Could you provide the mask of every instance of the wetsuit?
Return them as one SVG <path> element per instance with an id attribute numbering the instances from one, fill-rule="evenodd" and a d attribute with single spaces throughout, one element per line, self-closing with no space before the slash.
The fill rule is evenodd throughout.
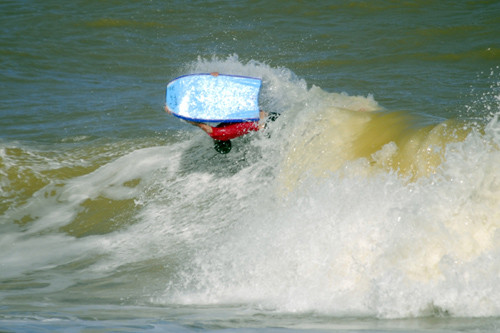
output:
<path id="1" fill-rule="evenodd" d="M 222 123 L 216 127 L 212 127 L 212 133 L 207 134 L 215 140 L 223 141 L 230 140 L 243 135 L 251 131 L 258 131 L 259 127 L 258 122 L 254 122 L 248 121 L 250 122 L 226 123 Z"/>

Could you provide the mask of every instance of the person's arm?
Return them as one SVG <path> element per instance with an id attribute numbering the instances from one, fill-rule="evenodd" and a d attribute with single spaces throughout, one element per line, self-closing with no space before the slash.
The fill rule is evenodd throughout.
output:
<path id="1" fill-rule="evenodd" d="M 204 131 L 208 134 L 211 134 L 213 130 L 211 126 L 207 125 L 207 124 L 190 121 L 188 120 L 184 120 L 190 124 L 198 127 Z M 165 105 L 165 110 L 168 114 L 172 114 L 172 111 L 167 107 L 169 106 Z"/>
<path id="2" fill-rule="evenodd" d="M 211 134 L 213 132 L 213 128 L 211 126 L 204 123 L 195 122 L 187 120 L 184 120 L 189 123 L 191 123 L 190 124 L 198 127 L 204 131 L 208 134 Z"/>

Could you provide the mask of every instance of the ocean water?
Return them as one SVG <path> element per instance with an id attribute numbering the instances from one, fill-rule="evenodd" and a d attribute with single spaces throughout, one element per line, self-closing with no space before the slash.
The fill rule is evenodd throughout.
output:
<path id="1" fill-rule="evenodd" d="M 0 5 L 0 332 L 206 332 L 495 332 L 500 330 L 500 3 L 496 1 L 258 1 L 31 1 L 4 0 Z M 200 130 L 162 112 L 166 83 L 181 74 L 214 71 L 262 78 L 261 107 L 282 114 L 263 131 L 233 140 L 233 150 L 225 156 L 214 152 L 210 138 Z"/>

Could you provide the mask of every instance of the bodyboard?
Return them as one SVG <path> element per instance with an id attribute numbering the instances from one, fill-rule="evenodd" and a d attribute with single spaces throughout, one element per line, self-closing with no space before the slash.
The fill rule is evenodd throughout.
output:
<path id="1" fill-rule="evenodd" d="M 166 90 L 166 104 L 173 114 L 179 118 L 199 122 L 226 122 L 259 121 L 259 107 L 258 102 L 259 94 L 262 83 L 261 79 L 243 76 L 220 74 L 216 76 L 206 73 L 201 74 L 191 74 L 182 76 L 175 79 L 168 83 Z"/>

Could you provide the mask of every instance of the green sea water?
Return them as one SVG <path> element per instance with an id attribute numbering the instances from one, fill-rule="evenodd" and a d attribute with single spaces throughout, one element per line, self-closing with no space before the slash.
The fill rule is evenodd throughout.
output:
<path id="1" fill-rule="evenodd" d="M 500 170 L 500 1 L 279 1 L 55 1 L 3 1 L 0 5 L 0 332 L 57 331 L 65 332 L 146 331 L 233 331 L 494 332 L 500 330 Z M 163 112 L 166 84 L 178 75 L 211 71 L 262 78 L 261 108 L 282 115 L 264 131 L 235 139 L 230 155 L 218 155 L 205 133 Z"/>

